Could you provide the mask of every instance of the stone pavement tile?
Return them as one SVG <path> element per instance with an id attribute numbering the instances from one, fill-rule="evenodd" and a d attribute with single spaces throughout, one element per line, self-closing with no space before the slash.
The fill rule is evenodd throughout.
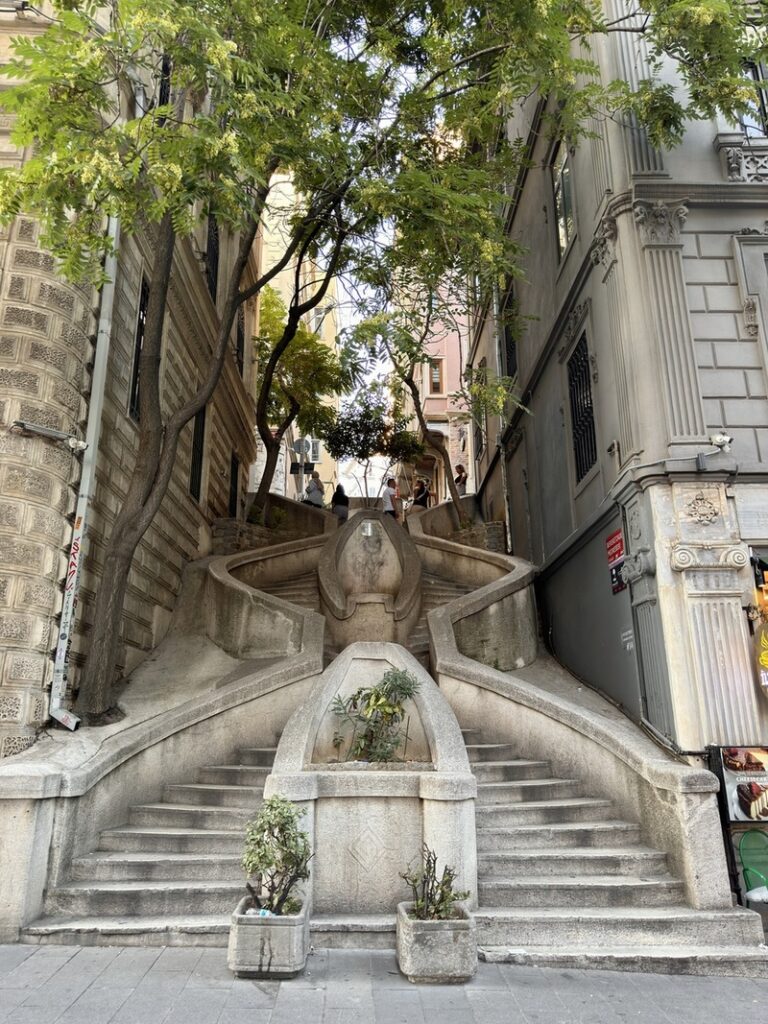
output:
<path id="1" fill-rule="evenodd" d="M 7 988 L 20 988 L 31 989 L 46 984 L 77 951 L 74 947 L 51 947 L 38 947 L 32 956 L 28 957 L 7 973 L 3 979 L 3 986 Z"/>
<path id="2" fill-rule="evenodd" d="M 409 984 L 409 988 L 403 991 L 391 989 L 384 991 L 374 989 L 374 1018 L 375 1024 L 425 1024 L 437 1020 L 436 1015 L 425 1016 L 422 1002 L 417 988 Z"/>
<path id="3" fill-rule="evenodd" d="M 22 1003 L 29 993 L 24 988 L 8 989 L 4 988 L 0 984 L 0 1022 L 5 1022 L 8 1016 L 16 1007 Z"/>
<path id="4" fill-rule="evenodd" d="M 56 1024 L 107 1024 L 132 994 L 134 988 L 124 988 L 106 987 L 96 988 L 91 986 L 57 1018 Z"/>
<path id="5" fill-rule="evenodd" d="M 189 973 L 187 988 L 203 988 L 214 987 L 230 989 L 235 979 L 233 974 L 229 969 L 226 962 L 226 949 L 204 949 L 200 957 Z"/>
<path id="6" fill-rule="evenodd" d="M 0 978 L 23 963 L 38 947 L 18 944 L 20 945 L 0 945 Z"/>
<path id="7" fill-rule="evenodd" d="M 217 1024 L 226 1003 L 228 992 L 222 988 L 206 989 L 191 989 L 187 988 L 181 992 L 174 1002 L 170 1011 L 163 1020 L 163 1024 Z"/>
<path id="8" fill-rule="evenodd" d="M 224 1008 L 248 1008 L 271 1009 L 276 999 L 280 983 L 276 981 L 266 980 L 268 981 L 241 979 L 233 979 L 232 987 L 228 991 Z"/>
<path id="9" fill-rule="evenodd" d="M 367 1024 L 374 1021 L 374 1008 L 372 1000 L 369 1005 L 358 1008 L 352 1008 L 326 1007 L 322 1020 L 322 1024 Z"/>
<path id="10" fill-rule="evenodd" d="M 371 969 L 371 978 L 376 988 L 391 987 L 409 990 L 413 987 L 406 977 L 400 972 L 394 951 L 371 951 L 370 957 Z"/>
<path id="11" fill-rule="evenodd" d="M 194 970 L 203 955 L 204 950 L 200 947 L 164 947 L 150 969 L 152 973 L 172 971 L 189 971 Z"/>
<path id="12" fill-rule="evenodd" d="M 161 953 L 161 949 L 156 947 L 122 947 L 118 954 L 98 976 L 93 983 L 95 987 L 106 987 L 129 988 L 137 986 L 148 972 Z"/>
<path id="13" fill-rule="evenodd" d="M 183 990 L 187 981 L 187 975 L 181 972 L 161 973 L 154 976 L 145 976 L 121 1006 L 113 1018 L 114 1024 L 155 1024 L 164 1020 Z"/>
<path id="14" fill-rule="evenodd" d="M 262 1009 L 229 1007 L 225 1007 L 215 1024 L 271 1024 L 272 1020 L 272 1010 Z M 297 1018 L 293 1024 L 304 1024 L 303 1019 Z"/>
<path id="15" fill-rule="evenodd" d="M 466 995 L 474 1016 L 474 1020 L 481 1024 L 525 1024 L 525 1019 L 523 1014 L 508 991 L 495 990 L 484 990 L 474 986 L 469 986 Z"/>
<path id="16" fill-rule="evenodd" d="M 480 986 L 485 989 L 496 989 L 504 991 L 508 988 L 508 981 L 506 976 L 510 969 L 510 965 L 505 965 L 489 963 L 479 962 L 477 972 L 471 984 L 473 986 Z"/>

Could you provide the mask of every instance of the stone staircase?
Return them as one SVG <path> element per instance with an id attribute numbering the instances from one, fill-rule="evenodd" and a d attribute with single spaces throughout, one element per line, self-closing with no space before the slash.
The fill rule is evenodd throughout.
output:
<path id="1" fill-rule="evenodd" d="M 752 917 L 742 910 L 697 911 L 685 905 L 683 884 L 669 874 L 665 855 L 642 844 L 639 826 L 616 818 L 610 801 L 582 795 L 580 782 L 553 777 L 549 762 L 516 759 L 512 745 L 481 743 L 477 733 L 465 733 L 469 758 L 477 779 L 478 909 L 476 915 L 481 958 L 487 961 L 568 968 L 594 968 L 665 972 L 754 974 L 756 965 L 766 964 L 766 951 L 755 947 Z"/>
<path id="2" fill-rule="evenodd" d="M 241 862 L 245 824 L 257 813 L 276 748 L 247 748 L 240 751 L 237 763 L 199 768 L 195 783 L 166 785 L 161 803 L 132 806 L 127 824 L 102 831 L 97 850 L 72 862 L 68 883 L 47 892 L 43 917 L 25 929 L 20 941 L 89 945 L 227 945 L 230 915 L 245 888 Z"/>

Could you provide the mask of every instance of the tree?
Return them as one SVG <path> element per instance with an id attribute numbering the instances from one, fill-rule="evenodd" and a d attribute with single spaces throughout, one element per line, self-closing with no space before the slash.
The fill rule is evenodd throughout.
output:
<path id="1" fill-rule="evenodd" d="M 48 30 L 17 40 L 7 73 L 22 83 L 2 93 L 2 107 L 16 116 L 13 138 L 28 156 L 21 168 L 4 169 L 0 177 L 0 215 L 8 219 L 23 210 L 42 221 L 42 238 L 71 279 L 101 281 L 101 258 L 110 243 L 102 228 L 106 213 L 120 218 L 124 234 L 142 230 L 152 235 L 154 260 L 140 368 L 140 432 L 126 498 L 113 525 L 102 584 L 97 594 L 90 651 L 81 679 L 78 710 L 97 716 L 110 707 L 123 603 L 133 553 L 166 494 L 182 429 L 212 396 L 222 370 L 238 308 L 291 263 L 315 258 L 320 272 L 310 286 L 300 284 L 288 309 L 287 330 L 271 351 L 263 373 L 258 416 L 262 424 L 276 369 L 291 341 L 291 330 L 323 296 L 333 275 L 352 269 L 367 287 L 387 284 L 390 229 L 396 223 L 403 268 L 417 264 L 433 283 L 471 268 L 485 288 L 514 263 L 497 197 L 503 181 L 512 181 L 525 160 L 524 146 L 500 139 L 499 116 L 536 94 L 551 97 L 552 132 L 575 140 L 589 117 L 635 115 L 656 143 L 678 140 L 686 117 L 744 113 L 756 95 L 741 67 L 766 57 L 765 26 L 753 17 L 754 5 L 738 0 L 642 0 L 613 25 L 592 0 L 489 0 L 481 6 L 453 0 L 218 0 L 54 0 Z M 220 325 L 203 382 L 179 409 L 163 406 L 159 374 L 165 313 L 175 247 L 211 215 L 236 237 L 236 256 L 219 291 Z M 644 35 L 653 61 L 673 60 L 688 92 L 676 91 L 658 74 L 632 91 L 624 82 L 603 82 L 588 49 L 594 35 L 623 31 Z M 245 275 L 250 253 L 278 171 L 290 174 L 299 197 L 280 256 L 253 281 Z"/>
<path id="2" fill-rule="evenodd" d="M 407 418 L 399 414 L 391 415 L 387 400 L 381 387 L 375 385 L 359 392 L 351 402 L 347 403 L 335 420 L 322 435 L 328 452 L 336 460 L 355 459 L 363 464 L 364 496 L 368 498 L 368 480 L 373 457 L 377 455 L 383 456 L 390 466 L 400 461 L 411 461 L 424 450 L 418 436 L 407 429 Z"/>

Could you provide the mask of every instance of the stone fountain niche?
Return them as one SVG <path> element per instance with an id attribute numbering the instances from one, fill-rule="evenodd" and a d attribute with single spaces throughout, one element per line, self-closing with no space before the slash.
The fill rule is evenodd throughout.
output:
<path id="1" fill-rule="evenodd" d="M 318 581 L 322 608 L 334 643 L 341 648 L 356 641 L 381 640 L 404 643 L 418 620 L 421 608 L 421 561 L 414 543 L 402 527 L 390 516 L 376 510 L 364 510 L 351 518 L 332 536 L 321 555 L 318 567 Z"/>
<path id="2" fill-rule="evenodd" d="M 476 790 L 459 725 L 448 703 L 429 674 L 406 649 L 391 643 L 355 643 L 338 656 L 319 678 L 305 704 L 294 713 L 283 732 L 271 774 L 266 781 L 265 795 L 282 794 L 305 808 L 303 826 L 310 834 L 314 853 L 306 894 L 314 914 L 392 914 L 409 892 L 399 874 L 420 859 L 423 841 L 437 852 L 439 865 L 448 864 L 457 869 L 457 888 L 470 890 L 473 904 L 477 895 L 477 864 L 474 807 Z M 330 708 L 336 694 L 345 696 L 363 686 L 375 685 L 390 668 L 405 669 L 417 678 L 420 690 L 409 704 L 409 739 L 404 761 L 382 764 L 341 761 L 332 739 L 340 723 Z"/>

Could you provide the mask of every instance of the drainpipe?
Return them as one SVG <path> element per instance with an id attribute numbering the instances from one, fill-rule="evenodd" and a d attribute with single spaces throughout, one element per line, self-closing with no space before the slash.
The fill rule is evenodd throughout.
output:
<path id="1" fill-rule="evenodd" d="M 101 290 L 99 319 L 91 385 L 91 393 L 85 439 L 86 447 L 84 454 L 75 514 L 75 520 L 66 575 L 64 594 L 54 665 L 49 707 L 49 716 L 73 731 L 79 726 L 80 718 L 62 706 L 66 689 L 68 661 L 80 580 L 83 542 L 86 530 L 87 518 L 95 486 L 96 467 L 101 429 L 115 292 L 120 227 L 116 218 L 110 216 L 107 231 L 112 250 L 106 257 L 104 266 L 106 281 Z"/>
<path id="2" fill-rule="evenodd" d="M 503 431 L 497 433 L 496 448 L 499 454 L 505 518 L 506 546 L 507 553 L 511 553 L 512 547 L 511 541 L 512 535 L 512 528 L 508 486 L 505 445 L 502 443 Z M 500 301 L 498 284 L 494 282 L 492 294 L 492 308 L 494 323 L 494 336 L 496 352 L 496 370 L 498 378 L 503 376 L 502 339 L 499 323 L 500 319 Z"/>

